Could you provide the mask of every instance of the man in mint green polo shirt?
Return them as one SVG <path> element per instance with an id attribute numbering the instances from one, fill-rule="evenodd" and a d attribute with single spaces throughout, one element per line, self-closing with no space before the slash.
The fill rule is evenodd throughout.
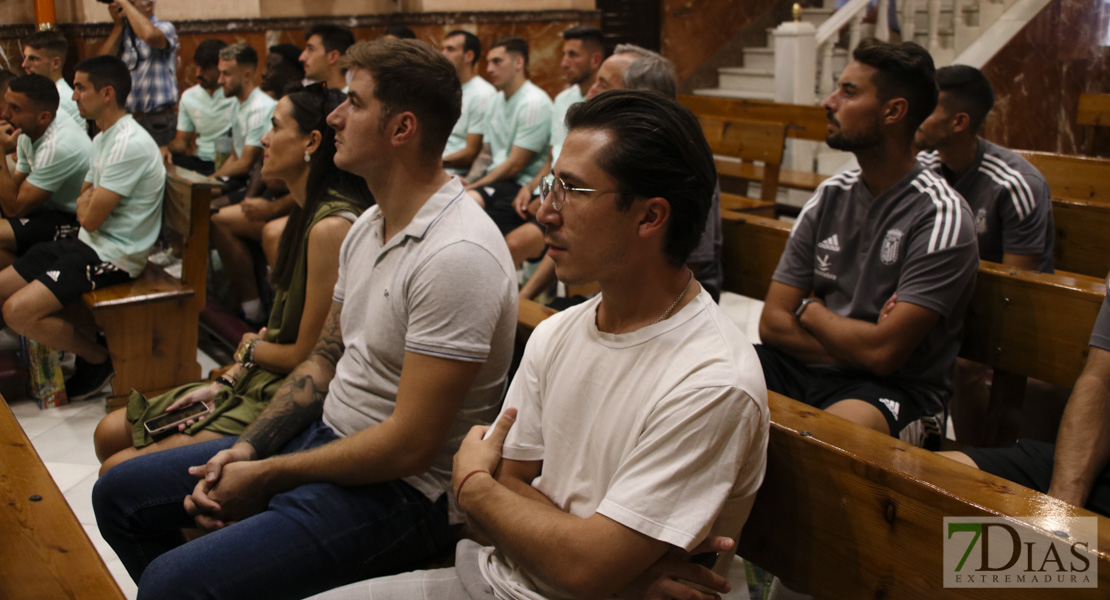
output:
<path id="1" fill-rule="evenodd" d="M 37 244 L 0 273 L 0 300 L 5 323 L 17 333 L 55 349 L 77 354 L 76 371 L 67 383 L 67 393 L 71 400 L 84 398 L 100 389 L 111 377 L 112 369 L 107 348 L 77 329 L 60 314 L 64 308 L 80 298 L 82 293 L 138 277 L 145 266 L 146 258 L 160 231 L 165 172 L 158 146 L 149 133 L 126 112 L 126 100 L 131 88 L 131 75 L 124 62 L 113 56 L 96 56 L 81 61 L 76 67 L 74 98 L 83 117 L 95 121 L 101 133 L 92 141 L 91 163 L 75 208 L 80 228 L 77 240 L 67 239 Z"/>
<path id="2" fill-rule="evenodd" d="M 487 60 L 487 75 L 498 92 L 490 102 L 486 125 L 486 139 L 490 145 L 492 162 L 484 175 L 468 187 L 468 195 L 485 208 L 504 236 L 524 222 L 513 208 L 513 202 L 519 189 L 533 178 L 543 166 L 548 156 L 552 103 L 549 95 L 526 78 L 529 48 L 526 41 L 518 37 L 507 37 L 497 41 L 491 46 Z M 519 264 L 520 257 L 513 255 L 514 262 Z"/>
<path id="3" fill-rule="evenodd" d="M 449 174 L 466 177 L 483 148 L 489 102 L 497 93 L 497 89 L 476 73 L 476 66 L 481 57 L 482 47 L 478 36 L 466 31 L 454 30 L 445 35 L 441 50 L 454 67 L 462 85 L 462 112 L 449 137 L 443 153 L 444 168 Z"/>
<path id="4" fill-rule="evenodd" d="M 221 50 L 218 63 L 219 81 L 226 97 L 233 99 L 231 127 L 234 153 L 214 175 L 226 177 L 247 177 L 256 161 L 261 159 L 262 154 L 261 139 L 271 127 L 271 117 L 277 102 L 254 84 L 254 75 L 259 63 L 258 55 L 254 48 L 244 43 L 236 43 Z"/>
<path id="5" fill-rule="evenodd" d="M 64 36 L 54 31 L 37 31 L 27 38 L 23 47 L 24 59 L 21 65 L 27 74 L 38 74 L 49 78 L 56 85 L 59 96 L 59 109 L 66 115 L 83 131 L 87 131 L 87 123 L 80 115 L 75 103 L 72 98 L 73 90 L 63 77 L 63 69 L 68 51 L 68 44 Z"/>
<path id="6" fill-rule="evenodd" d="M 77 233 L 76 203 L 89 167 L 91 143 L 85 131 L 79 128 L 59 109 L 57 87 L 49 78 L 35 73 L 12 79 L 5 95 L 7 106 L 0 115 L 8 127 L 0 128 L 0 145 L 7 150 L 14 142 L 17 150 L 17 164 L 14 172 L 9 172 L 6 161 L 0 161 L 0 206 L 4 218 L 0 220 L 0 269 L 9 266 L 32 246 L 41 242 L 75 237 Z"/>
<path id="7" fill-rule="evenodd" d="M 168 164 L 175 164 L 205 174 L 210 174 L 215 170 L 216 148 L 217 139 L 228 135 L 231 125 L 231 113 L 235 100 L 227 97 L 219 83 L 218 61 L 220 51 L 227 46 L 226 42 L 216 39 L 209 39 L 201 42 L 194 53 L 194 78 L 197 83 L 183 92 L 179 105 L 176 137 L 170 144 L 162 149 Z"/>

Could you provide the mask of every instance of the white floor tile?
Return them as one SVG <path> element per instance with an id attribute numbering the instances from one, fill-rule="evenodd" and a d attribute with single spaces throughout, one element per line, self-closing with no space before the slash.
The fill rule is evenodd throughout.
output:
<path id="1" fill-rule="evenodd" d="M 113 557 L 111 561 L 105 558 L 105 562 L 107 567 L 124 594 L 128 600 L 135 600 L 137 597 L 137 584 L 133 581 L 125 568 L 118 558 Z"/>
<path id="2" fill-rule="evenodd" d="M 47 468 L 58 487 L 63 494 L 77 485 L 83 480 L 97 472 L 97 467 L 91 465 L 74 463 L 48 462 L 44 462 Z"/>
<path id="3" fill-rule="evenodd" d="M 93 444 L 93 433 L 103 414 L 103 407 L 88 414 L 76 414 L 68 419 L 61 421 L 53 427 L 32 437 L 32 441 L 42 460 L 47 463 L 52 462 L 81 464 L 99 466 Z"/>
<path id="4" fill-rule="evenodd" d="M 96 521 L 91 502 L 92 489 L 98 478 L 98 468 L 95 466 L 92 473 L 63 493 L 72 510 L 82 525 L 96 527 Z"/>

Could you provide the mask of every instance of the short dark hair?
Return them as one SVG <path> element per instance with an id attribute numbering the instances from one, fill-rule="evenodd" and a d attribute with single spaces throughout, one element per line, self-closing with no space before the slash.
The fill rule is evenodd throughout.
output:
<path id="1" fill-rule="evenodd" d="M 5 69 L 0 69 L 0 94 L 6 92 L 11 81 L 18 77 L 17 74 L 12 72 Z"/>
<path id="2" fill-rule="evenodd" d="M 908 104 L 906 119 L 907 132 L 913 133 L 920 125 L 935 109 L 938 95 L 935 79 L 935 68 L 932 58 L 926 49 L 914 42 L 890 43 L 868 38 L 859 44 L 853 53 L 853 59 L 878 70 L 874 79 L 879 99 L 884 102 L 894 98 L 904 98 Z"/>
<path id="3" fill-rule="evenodd" d="M 363 69 L 369 71 L 374 80 L 374 97 L 384 105 L 385 114 L 383 120 L 399 112 L 410 111 L 416 116 L 422 131 L 420 147 L 425 156 L 441 156 L 447 140 L 461 113 L 461 85 L 454 67 L 444 56 L 430 45 L 420 41 L 382 38 L 371 42 L 361 42 L 354 45 L 340 61 L 340 67 L 346 70 Z"/>
<path id="4" fill-rule="evenodd" d="M 87 58 L 80 61 L 75 67 L 75 72 L 84 72 L 95 90 L 99 91 L 108 86 L 113 88 L 118 107 L 125 108 L 127 99 L 130 93 L 132 85 L 131 73 L 123 62 L 115 56 L 102 55 Z"/>
<path id="5" fill-rule="evenodd" d="M 199 44 L 193 54 L 193 60 L 197 67 L 204 69 L 215 67 L 218 63 L 221 51 L 229 45 L 225 41 L 217 39 L 206 39 Z"/>
<path id="6" fill-rule="evenodd" d="M 500 38 L 490 46 L 490 50 L 499 47 L 505 48 L 505 52 L 514 53 L 523 57 L 525 66 L 527 66 L 529 61 L 529 51 L 528 42 L 523 38 L 512 36 Z"/>
<path id="7" fill-rule="evenodd" d="M 971 133 L 977 132 L 994 104 L 994 95 L 991 83 L 979 69 L 965 65 L 953 65 L 937 69 L 935 79 L 940 92 L 945 92 L 947 102 L 951 104 L 950 109 L 968 114 Z"/>
<path id="8" fill-rule="evenodd" d="M 248 66 L 256 69 L 259 63 L 259 58 L 256 50 L 251 45 L 241 42 L 227 46 L 220 51 L 219 58 L 226 61 L 234 61 L 240 66 Z"/>
<path id="9" fill-rule="evenodd" d="M 564 40 L 580 40 L 584 46 L 589 46 L 592 51 L 597 52 L 601 52 L 604 56 L 605 52 L 604 38 L 602 32 L 598 27 L 579 25 L 570 28 L 563 32 L 562 36 Z"/>
<path id="10" fill-rule="evenodd" d="M 453 30 L 446 35 L 444 39 L 456 36 L 464 36 L 463 52 L 470 51 L 474 53 L 474 57 L 471 66 L 477 64 L 482 54 L 482 46 L 479 38 L 474 34 L 470 32 L 461 30 Z"/>
<path id="11" fill-rule="evenodd" d="M 60 98 L 56 84 L 47 77 L 36 74 L 29 74 L 12 79 L 8 84 L 8 89 L 13 92 L 23 94 L 33 103 L 38 110 L 47 111 L 55 116 L 59 105 Z"/>
<path id="12" fill-rule="evenodd" d="M 282 63 L 299 72 L 302 79 L 304 76 L 304 68 L 299 59 L 303 50 L 292 44 L 284 43 L 271 46 L 267 49 L 270 55 L 279 55 L 282 59 Z"/>
<path id="13" fill-rule="evenodd" d="M 351 30 L 345 27 L 333 24 L 323 23 L 310 26 L 305 33 L 305 41 L 315 35 L 320 37 L 324 48 L 326 52 L 338 51 L 341 55 L 345 54 L 349 47 L 355 43 L 355 38 Z"/>
<path id="14" fill-rule="evenodd" d="M 384 32 L 383 35 L 387 35 L 395 37 L 399 39 L 417 39 L 415 32 L 407 26 L 398 25 L 388 27 Z"/>
<path id="15" fill-rule="evenodd" d="M 624 89 L 607 91 L 587 101 L 573 105 L 566 114 L 567 131 L 578 129 L 604 130 L 612 133 L 609 147 L 599 152 L 602 169 L 617 180 L 622 193 L 618 197 L 618 208 L 629 209 L 636 197 L 663 197 L 670 203 L 671 214 L 664 240 L 664 251 L 673 266 L 684 264 L 699 242 L 707 220 L 717 177 L 713 157 L 698 120 L 689 110 L 674 101 L 654 92 Z"/>
<path id="16" fill-rule="evenodd" d="M 38 50 L 44 50 L 56 56 L 65 57 L 68 51 L 68 43 L 65 37 L 58 32 L 48 31 L 37 31 L 27 38 L 23 45 Z"/>

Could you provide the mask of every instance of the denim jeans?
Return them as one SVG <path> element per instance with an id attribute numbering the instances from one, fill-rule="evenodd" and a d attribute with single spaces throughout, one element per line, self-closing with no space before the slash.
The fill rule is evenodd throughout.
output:
<path id="1" fill-rule="evenodd" d="M 411 570 L 452 546 L 445 495 L 434 502 L 401 480 L 347 488 L 329 483 L 310 483 L 272 497 L 265 511 L 185 544 L 181 529 L 196 526 L 183 508 L 183 499 L 195 487 L 197 480 L 186 472 L 189 466 L 205 464 L 212 455 L 234 444 L 237 438 L 226 438 L 138 457 L 114 467 L 98 481 L 93 491 L 93 504 L 100 530 L 139 586 L 139 598 L 299 598 L 354 581 Z M 282 448 L 284 454 L 323 445 L 336 439 L 335 433 L 319 420 Z"/>

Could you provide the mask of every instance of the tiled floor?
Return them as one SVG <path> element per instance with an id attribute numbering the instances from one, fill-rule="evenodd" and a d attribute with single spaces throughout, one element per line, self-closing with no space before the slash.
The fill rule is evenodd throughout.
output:
<path id="1" fill-rule="evenodd" d="M 103 400 L 94 400 L 72 404 L 53 409 L 39 410 L 31 399 L 9 399 L 11 408 L 92 541 L 127 597 L 131 599 L 136 598 L 137 588 L 110 547 L 100 536 L 91 507 L 91 491 L 96 480 L 99 464 L 94 452 L 92 440 L 95 427 L 104 414 Z M 725 293 L 720 305 L 743 332 L 754 342 L 758 341 L 757 326 L 763 303 L 732 294 Z M 204 374 L 218 365 L 202 352 L 197 355 Z M 740 596 L 742 586 L 734 585 L 735 592 L 728 598 L 747 598 L 746 590 Z M 731 575 L 742 575 L 744 569 L 738 566 Z"/>

